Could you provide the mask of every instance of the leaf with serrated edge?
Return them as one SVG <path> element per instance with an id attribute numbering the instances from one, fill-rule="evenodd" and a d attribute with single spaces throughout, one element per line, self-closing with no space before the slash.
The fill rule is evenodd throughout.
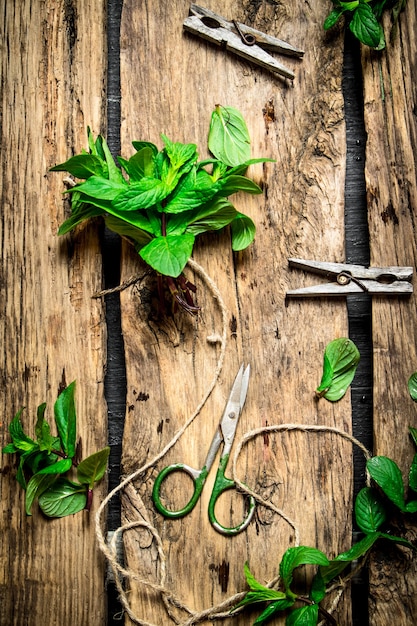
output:
<path id="1" fill-rule="evenodd" d="M 250 138 L 246 124 L 240 112 L 234 108 L 216 105 L 215 109 L 212 114 L 209 131 L 208 142 L 208 146 L 211 153 L 218 159 L 231 167 L 236 166 L 250 159 Z"/>
<path id="2" fill-rule="evenodd" d="M 78 485 L 64 478 L 60 478 L 50 487 L 41 494 L 38 501 L 40 507 L 44 514 L 50 517 L 62 517 L 74 514 L 84 509 L 86 505 L 87 497 L 87 489 L 85 485 Z"/>
<path id="3" fill-rule="evenodd" d="M 331 342 L 326 346 L 323 364 L 323 373 L 321 382 L 316 391 L 317 397 L 324 397 L 330 401 L 335 402 L 341 399 L 345 394 L 354 377 L 360 358 L 360 354 L 356 346 L 350 339 L 344 338 L 339 338 Z"/>
<path id="4" fill-rule="evenodd" d="M 73 458 L 76 450 L 76 414 L 74 398 L 75 388 L 75 381 L 73 381 L 67 388 L 62 391 L 55 402 L 54 409 L 55 420 L 63 451 L 68 457 Z"/>
<path id="5" fill-rule="evenodd" d="M 190 233 L 186 233 L 182 235 L 170 235 L 155 238 L 148 244 L 140 250 L 140 255 L 147 264 L 160 273 L 168 276 L 177 277 L 181 274 L 187 262 L 191 255 L 194 243 L 194 236 Z"/>
<path id="6" fill-rule="evenodd" d="M 318 549 L 306 546 L 300 546 L 296 547 L 290 548 L 283 555 L 279 568 L 279 573 L 287 593 L 289 591 L 293 576 L 294 569 L 301 565 L 310 564 L 320 565 L 324 566 L 329 564 L 329 561 L 324 553 Z"/>
<path id="7" fill-rule="evenodd" d="M 318 619 L 318 612 L 319 608 L 317 604 L 313 604 L 295 609 L 289 613 L 286 622 L 286 626 L 316 626 Z"/>
<path id="8" fill-rule="evenodd" d="M 385 522 L 387 517 L 385 507 L 378 497 L 378 493 L 373 489 L 365 487 L 357 495 L 355 503 L 355 515 L 357 524 L 362 531 L 367 534 L 377 531 L 381 525 Z"/>
<path id="9" fill-rule="evenodd" d="M 110 451 L 110 447 L 105 447 L 105 448 L 91 455 L 79 463 L 77 467 L 77 478 L 81 484 L 87 484 L 92 489 L 95 482 L 100 481 L 106 472 L 108 459 Z"/>
<path id="10" fill-rule="evenodd" d="M 401 471 L 396 463 L 390 458 L 383 456 L 375 456 L 368 460 L 366 464 L 368 470 L 372 478 L 379 486 L 390 500 L 401 510 L 405 511 L 405 501 L 403 480 Z"/>

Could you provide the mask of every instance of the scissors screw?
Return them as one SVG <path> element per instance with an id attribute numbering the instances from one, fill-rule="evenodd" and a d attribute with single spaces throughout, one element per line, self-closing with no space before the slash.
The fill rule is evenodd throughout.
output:
<path id="1" fill-rule="evenodd" d="M 233 411 L 229 413 L 229 418 L 231 419 L 235 419 L 236 417 L 236 413 Z"/>

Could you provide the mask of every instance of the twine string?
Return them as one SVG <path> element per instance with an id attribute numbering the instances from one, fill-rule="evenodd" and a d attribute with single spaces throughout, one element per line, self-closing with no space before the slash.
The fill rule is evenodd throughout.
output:
<path id="1" fill-rule="evenodd" d="M 222 320 L 222 334 L 208 337 L 210 343 L 220 343 L 220 351 L 213 377 L 199 404 L 189 418 L 160 452 L 147 462 L 122 480 L 103 500 L 97 510 L 95 518 L 95 532 L 99 548 L 107 560 L 114 574 L 114 578 L 119 597 L 124 610 L 132 621 L 139 626 L 158 626 L 137 616 L 130 606 L 128 594 L 123 585 L 125 580 L 133 581 L 161 595 L 167 613 L 172 622 L 181 626 L 194 626 L 207 620 L 231 618 L 230 609 L 242 600 L 247 592 L 240 592 L 229 597 L 220 603 L 200 611 L 196 611 L 187 606 L 173 591 L 166 587 L 167 565 L 161 537 L 156 528 L 146 519 L 137 520 L 121 525 L 113 534 L 112 538 L 107 542 L 103 533 L 103 516 L 109 501 L 141 475 L 154 466 L 172 449 L 201 411 L 216 385 L 223 367 L 226 349 L 228 313 L 221 295 L 216 285 L 201 266 L 190 258 L 188 263 L 195 273 L 205 282 L 220 308 Z M 288 423 L 262 427 L 249 431 L 237 442 L 232 465 L 232 477 L 238 489 L 245 494 L 252 497 L 261 505 L 273 511 L 289 525 L 293 532 L 295 545 L 300 545 L 300 533 L 296 523 L 281 509 L 252 489 L 238 477 L 237 467 L 239 458 L 245 446 L 258 437 L 270 433 L 297 431 L 307 433 L 327 433 L 341 437 L 360 449 L 367 460 L 372 455 L 359 440 L 339 428 L 325 425 Z M 133 570 L 122 565 L 118 560 L 117 547 L 124 532 L 142 527 L 150 533 L 155 544 L 160 564 L 159 581 L 156 582 L 140 576 Z M 345 587 L 349 574 L 327 591 L 337 592 L 329 611 L 331 613 L 335 610 Z M 188 614 L 182 622 L 173 612 L 171 606 Z M 278 584 L 279 576 L 265 585 L 271 588 Z M 123 284 L 123 289 L 134 284 L 140 279 L 129 279 L 128 284 Z M 367 485 L 370 479 L 367 474 Z"/>

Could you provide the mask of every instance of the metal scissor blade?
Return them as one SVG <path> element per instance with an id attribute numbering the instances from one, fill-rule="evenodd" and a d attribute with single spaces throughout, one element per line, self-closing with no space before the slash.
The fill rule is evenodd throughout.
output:
<path id="1" fill-rule="evenodd" d="M 244 364 L 242 364 L 239 369 L 232 387 L 223 415 L 220 426 L 224 442 L 224 449 L 222 453 L 222 457 L 230 452 L 241 411 L 245 402 L 248 389 L 250 370 L 249 364 L 244 370 Z"/>

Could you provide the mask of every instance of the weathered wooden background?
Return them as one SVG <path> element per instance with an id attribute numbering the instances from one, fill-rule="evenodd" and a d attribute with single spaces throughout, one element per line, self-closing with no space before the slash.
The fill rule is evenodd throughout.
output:
<path id="1" fill-rule="evenodd" d="M 258 580 L 274 578 L 282 552 L 295 541 L 293 531 L 279 516 L 259 506 L 255 521 L 239 537 L 223 538 L 210 527 L 207 516 L 210 481 L 195 511 L 181 521 L 165 521 L 153 510 L 150 495 L 156 470 L 175 460 L 198 466 L 203 460 L 237 369 L 242 360 L 252 365 L 251 383 L 237 437 L 254 428 L 282 423 L 323 424 L 352 432 L 350 395 L 335 405 L 314 399 L 314 390 L 320 379 L 324 346 L 332 339 L 349 334 L 346 300 L 285 301 L 285 290 L 315 279 L 287 269 L 289 256 L 341 261 L 345 254 L 345 205 L 346 131 L 342 89 L 343 33 L 325 35 L 321 26 L 331 4 L 319 0 L 271 2 L 211 0 L 208 8 L 283 38 L 306 51 L 304 61 L 284 60 L 297 74 L 292 85 L 181 32 L 189 4 L 184 1 L 140 3 L 124 0 L 120 32 L 121 146 L 124 157 L 130 154 L 132 139 L 160 143 L 161 131 L 176 141 L 195 142 L 205 156 L 209 118 L 216 103 L 234 106 L 243 113 L 251 135 L 253 155 L 275 157 L 276 163 L 253 167 L 250 174 L 264 188 L 263 196 L 235 198 L 236 206 L 257 222 L 256 242 L 248 250 L 232 256 L 228 232 L 201 238 L 193 257 L 216 283 L 228 309 L 227 348 L 219 383 L 198 417 L 173 448 L 154 469 L 129 486 L 121 500 L 121 520 L 149 519 L 159 531 L 167 559 L 167 586 L 195 611 L 203 610 L 246 588 L 242 565 L 247 561 Z M 106 125 L 106 9 L 104 0 L 23 1 L 14 3 L 1 0 L 2 91 L 1 322 L 4 350 L 1 366 L 2 441 L 8 443 L 7 425 L 17 409 L 25 405 L 24 423 L 29 429 L 36 406 L 45 400 L 52 405 L 61 386 L 76 378 L 79 427 L 84 453 L 105 445 L 107 426 L 104 392 L 106 357 L 106 321 L 103 303 L 90 297 L 103 285 L 99 226 L 93 223 L 61 241 L 55 235 L 67 209 L 61 198 L 62 177 L 47 170 L 85 146 L 87 124 L 96 132 L 118 133 Z M 120 294 L 126 365 L 126 414 L 121 471 L 125 477 L 157 454 L 192 414 L 213 377 L 220 349 L 206 338 L 222 331 L 218 302 L 202 280 L 189 269 L 186 274 L 196 282 L 202 313 L 196 320 L 184 314 L 157 321 L 150 311 L 150 280 Z M 106 568 L 95 541 L 93 515 L 106 488 L 98 489 L 92 513 L 49 522 L 36 513 L 27 519 L 12 460 L 2 457 L 0 624 L 99 625 L 106 623 Z M 362 51 L 366 145 L 366 181 L 371 260 L 374 265 L 416 265 L 416 74 L 415 3 L 410 1 L 400 19 L 398 36 L 383 54 Z M 243 479 L 295 521 L 303 544 L 316 546 L 332 556 L 351 545 L 353 467 L 351 446 L 334 435 L 290 433 L 260 437 L 246 448 L 241 470 Z M 391 456 L 405 469 L 414 454 L 406 429 L 417 420 L 405 383 L 417 366 L 415 298 L 373 301 L 374 452 Z M 417 579 L 409 551 L 377 552 L 370 567 L 369 619 L 363 614 L 354 623 L 376 626 L 415 624 Z M 125 565 L 140 576 L 158 582 L 162 566 L 146 531 L 131 530 L 124 535 Z M 132 581 L 127 598 L 140 623 L 171 624 L 159 595 Z M 127 244 L 122 243 L 121 281 L 145 269 Z M 335 613 L 341 625 L 353 623 L 350 595 L 347 589 Z M 231 519 L 231 500 L 225 495 L 219 517 Z M 220 622 L 240 626 L 251 622 L 247 614 Z M 182 483 L 172 485 L 173 500 L 181 495 Z M 184 623 L 188 615 L 177 610 L 177 618 Z M 408 536 L 416 535 L 411 521 Z M 120 264 L 116 257 L 105 262 Z"/>

